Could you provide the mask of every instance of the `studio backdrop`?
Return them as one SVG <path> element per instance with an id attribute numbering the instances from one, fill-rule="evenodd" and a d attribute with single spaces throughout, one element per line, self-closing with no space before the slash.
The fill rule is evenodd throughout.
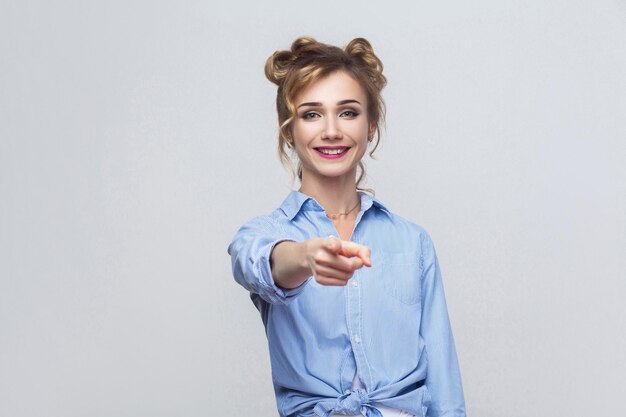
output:
<path id="1" fill-rule="evenodd" d="M 387 122 L 375 160 L 368 159 L 368 184 L 392 211 L 425 227 L 436 243 L 470 417 L 626 416 L 623 392 L 626 382 L 626 79 L 626 3 L 615 0 L 580 1 L 306 2 L 108 1 L 0 1 L 0 417 L 277 416 L 263 324 L 246 291 L 234 282 L 226 248 L 239 226 L 256 215 L 272 212 L 294 185 L 277 158 L 276 88 L 263 77 L 265 58 L 303 34 L 341 47 L 356 37 L 367 37 L 385 65 Z"/>

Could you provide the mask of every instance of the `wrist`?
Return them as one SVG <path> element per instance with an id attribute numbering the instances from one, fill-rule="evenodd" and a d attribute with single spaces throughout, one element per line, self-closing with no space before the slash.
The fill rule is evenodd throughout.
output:
<path id="1" fill-rule="evenodd" d="M 301 272 L 304 273 L 305 271 L 309 274 L 307 276 L 311 276 L 311 267 L 309 262 L 309 258 L 308 254 L 309 250 L 309 243 L 310 239 L 300 243 L 298 250 L 298 265 Z"/>

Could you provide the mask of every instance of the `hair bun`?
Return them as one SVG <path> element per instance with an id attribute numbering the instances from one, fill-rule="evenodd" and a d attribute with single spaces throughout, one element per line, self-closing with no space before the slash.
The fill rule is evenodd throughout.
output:
<path id="1" fill-rule="evenodd" d="M 273 83 L 280 86 L 280 85 L 288 73 L 293 64 L 297 58 L 291 51 L 284 50 L 280 50 L 273 53 L 267 60 L 265 66 L 265 74 L 268 80 Z"/>
<path id="2" fill-rule="evenodd" d="M 365 38 L 355 38 L 344 48 L 347 54 L 360 60 L 369 68 L 370 76 L 374 81 L 381 90 L 385 86 L 387 81 L 385 76 L 383 74 L 383 63 L 376 55 L 371 44 Z"/>
<path id="3" fill-rule="evenodd" d="M 312 51 L 312 49 L 316 48 L 321 44 L 317 40 L 311 37 L 303 36 L 298 38 L 292 43 L 291 48 L 292 53 L 299 57 L 303 56 Z"/>
<path id="4" fill-rule="evenodd" d="M 271 55 L 267 60 L 265 66 L 265 74 L 268 80 L 275 84 L 280 86 L 295 62 L 303 56 L 308 55 L 319 45 L 318 41 L 311 37 L 302 36 L 296 39 L 292 44 L 290 50 L 278 50 Z"/>

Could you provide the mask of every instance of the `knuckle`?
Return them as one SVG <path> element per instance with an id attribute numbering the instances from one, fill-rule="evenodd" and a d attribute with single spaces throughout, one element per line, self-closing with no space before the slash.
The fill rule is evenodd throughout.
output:
<path id="1" fill-rule="evenodd" d="M 321 250 L 317 250 L 313 255 L 312 257 L 313 259 L 316 263 L 322 261 L 324 257 L 325 253 Z"/>

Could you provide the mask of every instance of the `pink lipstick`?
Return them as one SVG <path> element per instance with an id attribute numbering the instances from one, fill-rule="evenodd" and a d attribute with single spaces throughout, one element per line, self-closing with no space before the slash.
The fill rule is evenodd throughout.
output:
<path id="1" fill-rule="evenodd" d="M 342 146 L 326 146 L 324 147 L 320 147 L 314 148 L 317 153 L 322 157 L 326 159 L 337 159 L 341 158 L 346 154 L 350 147 Z"/>

